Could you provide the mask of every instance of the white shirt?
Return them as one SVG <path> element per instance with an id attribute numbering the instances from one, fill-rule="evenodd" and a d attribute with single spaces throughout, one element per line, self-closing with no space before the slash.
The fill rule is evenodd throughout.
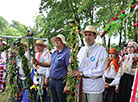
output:
<path id="1" fill-rule="evenodd" d="M 48 62 L 51 57 L 51 56 L 48 50 L 46 49 L 45 48 L 41 54 L 40 61 L 41 62 Z M 49 67 L 45 67 L 39 66 L 38 70 L 37 68 L 37 73 L 45 75 L 45 77 L 49 77 L 49 72 L 50 68 Z M 37 76 L 37 77 L 34 75 L 33 81 L 36 85 L 37 83 L 36 79 L 37 80 L 38 77 L 39 79 L 39 83 L 41 83 L 41 79 L 42 77 L 41 76 Z M 35 56 L 37 60 L 39 53 L 36 53 L 36 56 Z"/>
<path id="2" fill-rule="evenodd" d="M 111 86 L 119 85 L 120 80 L 121 76 L 125 73 L 132 75 L 134 75 L 136 70 L 137 69 L 132 69 L 133 58 L 136 58 L 138 55 L 138 54 L 134 53 L 130 54 L 124 56 L 126 57 L 124 61 L 119 69 L 119 70 L 115 78 L 110 85 Z"/>
<path id="3" fill-rule="evenodd" d="M 22 67 L 22 59 L 17 58 L 17 65 L 19 68 L 19 76 L 21 80 L 25 80 L 26 78 L 24 75 Z M 27 50 L 24 55 L 25 55 L 26 58 L 29 58 L 28 55 L 29 57 L 28 52 Z M 29 66 L 28 65 L 28 67 L 29 67 Z"/>
<path id="4" fill-rule="evenodd" d="M 114 66 L 112 62 L 111 61 L 109 68 L 106 69 L 108 70 L 105 70 L 104 76 L 108 78 L 115 78 L 117 74 L 117 73 Z"/>
<path id="5" fill-rule="evenodd" d="M 49 50 L 44 50 L 41 54 L 40 62 L 48 62 L 51 56 L 49 52 L 47 51 Z M 39 69 L 38 67 L 37 72 L 40 74 L 45 74 L 48 78 L 49 74 L 49 67 L 45 67 L 39 66 Z M 38 57 L 39 53 L 36 53 L 36 60 Z"/>
<path id="6" fill-rule="evenodd" d="M 5 52 L 2 52 L 1 54 L 0 65 L 2 65 L 6 64 L 6 56 Z"/>
<path id="7" fill-rule="evenodd" d="M 102 76 L 104 74 L 106 66 L 107 60 L 107 53 L 104 47 L 101 46 L 96 43 L 95 43 L 91 46 L 86 46 L 81 48 L 78 54 L 79 67 L 79 71 L 83 71 L 85 77 L 91 77 L 89 78 L 83 78 L 83 92 L 85 93 L 94 94 L 98 94 L 103 92 L 104 90 L 104 83 L 103 78 L 97 78 L 95 77 Z"/>

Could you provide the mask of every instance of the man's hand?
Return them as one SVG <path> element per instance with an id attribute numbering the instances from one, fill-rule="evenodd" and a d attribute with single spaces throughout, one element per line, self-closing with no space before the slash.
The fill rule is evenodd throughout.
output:
<path id="1" fill-rule="evenodd" d="M 69 58 L 69 63 L 72 63 L 72 57 Z"/>
<path id="2" fill-rule="evenodd" d="M 73 70 L 70 72 L 71 76 L 75 77 L 76 76 L 80 76 L 80 72 L 81 73 L 83 72 Z"/>
<path id="3" fill-rule="evenodd" d="M 47 88 L 48 84 L 48 79 L 45 79 L 45 85 Z"/>
<path id="4" fill-rule="evenodd" d="M 16 60 L 12 60 L 12 63 L 15 64 L 18 62 Z"/>
<path id="5" fill-rule="evenodd" d="M 37 60 L 36 59 L 32 59 L 32 63 L 35 64 L 37 63 Z"/>

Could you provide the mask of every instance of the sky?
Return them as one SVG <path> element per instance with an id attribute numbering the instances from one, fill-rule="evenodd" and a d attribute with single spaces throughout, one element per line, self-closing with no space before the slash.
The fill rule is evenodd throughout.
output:
<path id="1" fill-rule="evenodd" d="M 39 11 L 39 7 L 40 3 L 41 0 L 0 0 L 0 16 L 1 16 L 5 19 L 6 19 L 10 24 L 12 20 L 14 20 L 18 21 L 23 24 L 27 26 L 31 26 L 31 28 L 34 24 L 33 21 L 35 16 L 37 15 Z"/>

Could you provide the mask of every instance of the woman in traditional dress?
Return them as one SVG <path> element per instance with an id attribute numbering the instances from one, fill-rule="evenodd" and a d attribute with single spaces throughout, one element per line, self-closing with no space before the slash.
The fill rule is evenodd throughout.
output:
<path id="1" fill-rule="evenodd" d="M 137 64 L 136 65 L 137 66 L 137 71 L 135 72 L 135 78 L 134 78 L 133 87 L 132 86 L 131 99 L 130 99 L 130 102 L 138 102 L 138 60 L 137 60 Z M 137 48 L 137 53 L 138 53 L 138 48 Z M 138 57 L 138 56 L 137 57 Z M 138 59 L 138 58 L 137 59 Z"/>
<path id="2" fill-rule="evenodd" d="M 118 66 L 118 58 L 119 60 L 118 55 L 118 51 L 114 48 L 113 48 L 109 50 L 109 60 L 106 66 L 106 68 L 104 76 L 105 82 L 105 91 L 103 93 L 103 102 L 115 102 L 116 100 L 115 101 L 116 97 L 115 86 L 113 86 L 109 87 L 109 84 L 113 81 L 116 76 L 119 69 Z"/>
<path id="3" fill-rule="evenodd" d="M 119 90 L 118 96 L 117 98 L 118 102 L 129 102 L 131 93 L 131 90 L 134 78 L 135 70 L 136 72 L 138 54 L 136 52 L 138 46 L 136 42 L 132 41 L 130 41 L 129 43 L 128 41 L 127 49 L 128 55 L 125 55 L 121 66 L 119 67 L 119 71 L 116 77 L 112 82 L 113 83 L 109 84 L 110 86 L 119 85 L 119 87 L 116 87 L 116 91 Z"/>

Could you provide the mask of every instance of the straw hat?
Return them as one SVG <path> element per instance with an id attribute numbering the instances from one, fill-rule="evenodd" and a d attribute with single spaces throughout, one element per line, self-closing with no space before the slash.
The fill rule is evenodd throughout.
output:
<path id="1" fill-rule="evenodd" d="M 42 46 L 46 47 L 48 46 L 44 43 L 45 42 L 41 40 L 37 40 L 35 44 L 36 46 L 36 44 L 39 45 L 44 45 Z"/>
<path id="2" fill-rule="evenodd" d="M 85 32 L 93 32 L 97 34 L 95 35 L 99 35 L 100 34 L 96 31 L 95 27 L 94 27 L 90 25 L 86 26 L 85 30 L 80 32 L 81 34 L 85 34 Z"/>
<path id="3" fill-rule="evenodd" d="M 22 44 L 28 47 L 28 43 L 26 42 L 21 42 Z"/>
<path id="4" fill-rule="evenodd" d="M 55 39 L 58 38 L 60 38 L 63 44 L 66 44 L 65 38 L 66 37 L 61 34 L 60 34 L 55 37 L 53 37 L 52 36 L 51 41 L 54 45 L 55 41 Z"/>

